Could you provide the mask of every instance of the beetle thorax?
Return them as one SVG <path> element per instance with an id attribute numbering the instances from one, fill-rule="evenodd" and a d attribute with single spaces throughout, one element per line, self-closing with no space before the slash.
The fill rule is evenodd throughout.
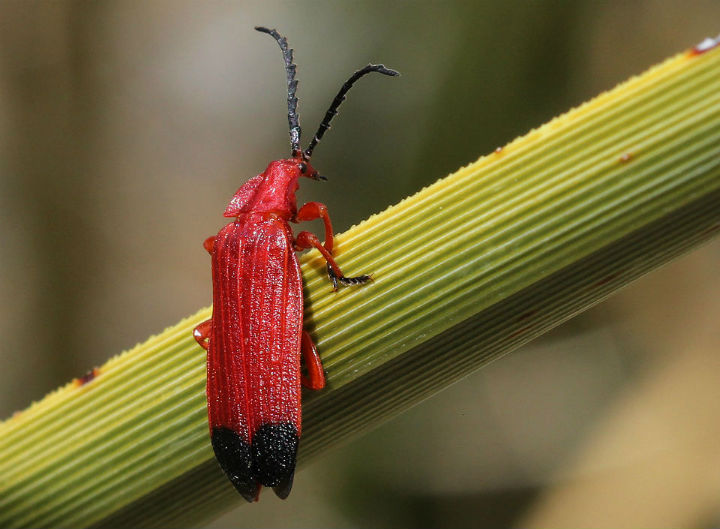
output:
<path id="1" fill-rule="evenodd" d="M 287 159 L 274 161 L 269 164 L 266 170 L 246 183 L 236 192 L 226 210 L 224 216 L 229 217 L 236 217 L 248 212 L 259 213 L 271 213 L 290 220 L 296 213 L 297 207 L 295 194 L 299 186 L 298 178 L 302 175 L 296 159 Z"/>
<path id="2" fill-rule="evenodd" d="M 294 160 L 278 160 L 270 163 L 263 175 L 263 181 L 258 187 L 253 201 L 254 203 L 252 210 L 256 212 L 272 212 L 286 218 L 291 218 L 297 212 L 296 197 L 296 192 L 299 187 L 298 180 L 300 173 L 297 164 Z"/>

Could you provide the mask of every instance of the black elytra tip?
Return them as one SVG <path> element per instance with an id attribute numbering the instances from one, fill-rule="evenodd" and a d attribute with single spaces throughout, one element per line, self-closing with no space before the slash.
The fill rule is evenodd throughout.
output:
<path id="1" fill-rule="evenodd" d="M 289 495 L 292 488 L 293 481 L 294 475 L 294 471 L 277 486 L 273 487 L 273 490 L 277 496 L 281 499 L 286 499 Z"/>
<path id="2" fill-rule="evenodd" d="M 211 442 L 217 459 L 220 466 L 237 490 L 249 503 L 257 500 L 260 487 L 255 478 L 252 471 L 252 459 L 250 445 L 235 432 L 227 427 L 214 427 L 211 434 Z"/>
<path id="3" fill-rule="evenodd" d="M 211 441 L 217 459 L 221 467 L 240 494 L 249 502 L 257 501 L 261 485 L 272 487 L 277 496 L 282 499 L 287 498 L 292 488 L 299 438 L 296 427 L 293 423 L 263 424 L 256 432 L 250 444 L 245 441 L 234 431 L 226 427 L 217 427 L 212 430 Z"/>
<path id="4" fill-rule="evenodd" d="M 277 495 L 281 498 L 285 499 L 291 490 L 296 461 L 297 450 L 299 442 L 297 427 L 291 423 L 273 423 L 260 426 L 255 433 L 252 439 L 251 449 L 252 455 L 252 470 L 255 478 L 264 486 L 273 487 Z"/>

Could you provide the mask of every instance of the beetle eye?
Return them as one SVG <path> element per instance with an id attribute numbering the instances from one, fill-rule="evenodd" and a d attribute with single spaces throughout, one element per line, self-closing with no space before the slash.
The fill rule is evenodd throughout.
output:
<path id="1" fill-rule="evenodd" d="M 307 164 L 301 162 L 301 163 L 298 164 L 298 167 L 303 174 L 307 172 Z"/>

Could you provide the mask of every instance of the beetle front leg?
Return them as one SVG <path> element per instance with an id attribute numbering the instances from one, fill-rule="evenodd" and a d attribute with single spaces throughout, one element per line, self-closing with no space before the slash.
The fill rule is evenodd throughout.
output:
<path id="1" fill-rule="evenodd" d="M 355 277 L 346 277 L 339 268 L 332 255 L 320 241 L 316 235 L 310 232 L 302 231 L 297 235 L 294 245 L 295 249 L 299 251 L 311 248 L 315 248 L 319 250 L 327 262 L 327 268 L 328 274 L 333 284 L 334 290 L 337 290 L 339 282 L 345 285 L 357 285 L 365 283 L 373 279 L 368 275 L 363 275 Z"/>
<path id="2" fill-rule="evenodd" d="M 328 252 L 332 253 L 333 249 L 334 236 L 332 226 L 326 206 L 324 204 L 317 202 L 308 202 L 301 207 L 296 214 L 295 219 L 298 222 L 314 220 L 320 218 L 323 220 L 325 228 L 325 243 L 323 245 Z"/>
<path id="3" fill-rule="evenodd" d="M 207 351 L 209 347 L 210 334 L 212 329 L 212 318 L 201 323 L 195 328 L 193 332 L 193 336 L 201 347 L 203 347 Z"/>
<path id="4" fill-rule="evenodd" d="M 365 275 L 354 277 L 345 277 L 336 263 L 332 255 L 334 240 L 334 235 L 332 226 L 326 206 L 318 202 L 308 202 L 299 209 L 295 217 L 296 222 L 315 220 L 319 218 L 323 220 L 325 228 L 325 241 L 322 246 L 326 251 L 322 250 L 319 245 L 319 241 L 316 236 L 308 232 L 301 232 L 296 240 L 295 247 L 300 250 L 314 247 L 321 251 L 327 262 L 327 272 L 329 277 L 333 284 L 334 290 L 337 290 L 339 282 L 345 285 L 356 285 L 364 283 L 372 279 L 369 275 Z M 299 240 L 302 236 L 303 240 Z"/>
<path id="5" fill-rule="evenodd" d="M 301 340 L 301 348 L 302 356 L 307 370 L 308 376 L 302 375 L 301 380 L 302 384 L 306 387 L 313 390 L 319 390 L 325 387 L 325 377 L 321 361 L 314 343 L 311 337 L 307 331 L 303 330 Z"/>

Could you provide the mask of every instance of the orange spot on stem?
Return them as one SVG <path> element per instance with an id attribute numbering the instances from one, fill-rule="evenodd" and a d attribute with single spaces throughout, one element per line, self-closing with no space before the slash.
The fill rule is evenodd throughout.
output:
<path id="1" fill-rule="evenodd" d="M 79 387 L 83 386 L 89 383 L 95 379 L 100 373 L 99 368 L 94 368 L 89 371 L 79 378 L 75 378 L 73 381 L 76 386 Z"/>

